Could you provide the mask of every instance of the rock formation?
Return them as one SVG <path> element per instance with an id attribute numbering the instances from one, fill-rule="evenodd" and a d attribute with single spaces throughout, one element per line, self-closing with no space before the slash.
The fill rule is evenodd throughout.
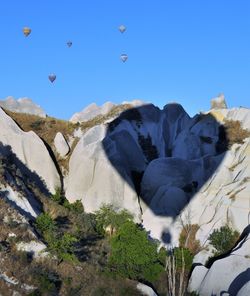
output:
<path id="1" fill-rule="evenodd" d="M 90 120 L 99 115 L 105 115 L 111 111 L 113 107 L 117 106 L 118 105 L 111 102 L 106 102 L 101 106 L 99 106 L 95 103 L 93 103 L 84 108 L 83 110 L 74 114 L 73 115 L 70 119 L 71 122 L 75 123 L 80 122 L 84 122 Z M 124 104 L 129 104 L 133 106 L 134 107 L 140 106 L 144 104 L 145 103 L 139 100 L 134 100 L 132 101 L 125 101 L 121 103 Z"/>
<path id="2" fill-rule="evenodd" d="M 0 139 L 2 147 L 1 150 L 4 150 L 4 146 L 10 146 L 11 150 L 22 163 L 24 165 L 32 171 L 36 172 L 36 173 L 45 183 L 47 187 L 50 192 L 54 192 L 55 188 L 56 187 L 60 186 L 60 181 L 58 173 L 55 165 L 44 143 L 33 131 L 27 132 L 22 131 L 14 121 L 0 108 Z"/>
<path id="3" fill-rule="evenodd" d="M 68 145 L 67 141 L 61 132 L 57 132 L 57 133 L 54 139 L 54 143 L 56 150 L 61 157 L 64 157 L 68 154 L 70 150 L 69 143 Z"/>
<path id="4" fill-rule="evenodd" d="M 13 112 L 24 113 L 32 114 L 37 115 L 44 118 L 46 117 L 46 113 L 45 112 L 40 106 L 35 104 L 31 99 L 27 98 L 26 97 L 17 99 L 17 100 L 10 96 L 4 100 L 0 100 L 0 107 L 4 108 Z"/>
<path id="5" fill-rule="evenodd" d="M 202 265 L 196 266 L 193 271 L 189 283 L 189 292 L 196 292 L 199 296 L 216 295 L 239 295 L 244 296 L 250 294 L 250 244 L 249 225 L 243 232 L 242 238 L 236 246 L 232 250 L 229 254 L 220 259 L 213 262 L 212 266 L 208 268 Z"/>
<path id="6" fill-rule="evenodd" d="M 227 104 L 226 103 L 224 94 L 221 94 L 219 95 L 215 98 L 211 100 L 211 109 L 225 109 L 227 108 Z"/>

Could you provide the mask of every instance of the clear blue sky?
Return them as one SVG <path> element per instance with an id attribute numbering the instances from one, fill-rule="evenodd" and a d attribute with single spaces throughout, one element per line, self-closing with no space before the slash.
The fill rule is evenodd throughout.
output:
<path id="1" fill-rule="evenodd" d="M 199 111 L 208 109 L 210 98 L 216 96 L 220 91 L 224 93 L 230 107 L 242 105 L 249 108 L 250 94 L 250 0 L 109 0 L 0 0 L 0 99 L 8 96 L 21 97 L 29 97 L 44 108 L 49 115 L 66 119 L 92 102 L 102 104 L 108 100 L 118 103 L 124 100 L 141 99 L 151 102 L 160 107 L 171 101 L 179 101 L 191 115 Z M 32 29 L 31 35 L 26 39 L 21 31 L 25 25 Z M 50 73 L 57 74 L 57 79 L 52 85 L 47 78 Z M 128 57 L 127 63 L 122 63 L 119 58 L 121 53 L 127 53 Z M 117 30 L 121 23 L 128 28 L 123 35 Z M 66 43 L 69 39 L 74 43 L 69 49 Z"/>

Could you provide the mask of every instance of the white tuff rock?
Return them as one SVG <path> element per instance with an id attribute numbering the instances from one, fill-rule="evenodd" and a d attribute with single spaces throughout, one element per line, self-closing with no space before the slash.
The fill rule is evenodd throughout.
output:
<path id="1" fill-rule="evenodd" d="M 54 163 L 50 156 L 48 151 L 43 142 L 33 131 L 25 132 L 21 130 L 11 117 L 9 117 L 0 107 L 0 143 L 5 146 L 8 145 L 10 146 L 12 151 L 22 162 L 25 165 L 32 171 L 36 172 L 40 178 L 44 180 L 50 192 L 54 193 L 55 187 L 60 186 L 60 181 L 58 173 Z"/>
<path id="2" fill-rule="evenodd" d="M 64 157 L 69 153 L 70 149 L 70 148 L 67 141 L 61 132 L 57 132 L 57 133 L 54 139 L 54 144 L 56 149 L 58 153 L 61 157 Z"/>
<path id="3" fill-rule="evenodd" d="M 31 99 L 27 98 L 26 97 L 17 99 L 17 100 L 10 96 L 4 100 L 0 100 L 0 106 L 4 108 L 13 112 L 22 113 L 26 113 L 36 115 L 45 118 L 46 116 L 46 114 L 44 110 L 38 105 L 34 103 Z"/>

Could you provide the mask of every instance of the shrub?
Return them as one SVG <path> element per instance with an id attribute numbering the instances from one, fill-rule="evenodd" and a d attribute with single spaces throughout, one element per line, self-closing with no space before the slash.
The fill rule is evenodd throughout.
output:
<path id="1" fill-rule="evenodd" d="M 115 209 L 113 205 L 103 205 L 99 210 L 95 212 L 96 218 L 96 229 L 99 233 L 104 235 L 105 233 L 105 228 L 110 225 L 115 229 L 118 230 L 126 221 L 134 219 L 131 213 L 124 209 L 118 213 Z"/>
<path id="2" fill-rule="evenodd" d="M 44 120 L 38 119 L 37 120 L 31 123 L 30 126 L 32 129 L 37 130 L 41 130 L 42 128 L 42 124 L 46 123 L 45 122 Z"/>
<path id="3" fill-rule="evenodd" d="M 46 239 L 48 243 L 48 247 L 49 251 L 53 253 L 57 256 L 60 261 L 67 261 L 76 262 L 77 260 L 76 256 L 74 254 L 74 245 L 78 240 L 76 237 L 68 233 L 64 233 L 62 237 L 56 236 L 50 233 L 46 235 Z"/>
<path id="4" fill-rule="evenodd" d="M 63 201 L 63 206 L 68 209 L 74 212 L 74 213 L 78 213 L 79 214 L 83 212 L 84 212 L 84 208 L 82 203 L 81 200 L 77 200 L 73 203 L 70 203 L 66 198 L 64 202 Z"/>
<path id="5" fill-rule="evenodd" d="M 84 212 L 84 209 L 81 200 L 77 200 L 73 203 L 70 203 L 66 198 L 64 194 L 62 193 L 60 188 L 56 188 L 56 190 L 55 194 L 51 195 L 51 199 L 61 205 L 70 210 L 71 210 L 76 213 L 80 213 Z"/>
<path id="6" fill-rule="evenodd" d="M 250 136 L 250 132 L 245 129 L 242 128 L 241 123 L 240 121 L 228 120 L 226 120 L 224 126 L 229 143 L 229 147 L 235 143 L 237 143 L 242 144 L 244 139 Z"/>
<path id="7" fill-rule="evenodd" d="M 157 245 L 155 241 L 150 241 L 148 238 L 147 232 L 139 227 L 131 221 L 127 221 L 122 225 L 118 231 L 111 240 L 111 254 L 108 263 L 108 265 L 111 271 L 121 276 L 136 280 L 145 280 L 151 282 L 155 281 L 163 271 L 164 269 L 160 262 L 157 251 Z"/>
<path id="8" fill-rule="evenodd" d="M 219 136 L 218 140 L 216 144 L 216 151 L 219 153 L 225 152 L 227 150 L 235 143 L 242 144 L 244 139 L 250 136 L 250 132 L 245 129 L 242 128 L 241 123 L 240 121 L 229 120 L 225 120 L 225 123 L 219 127 Z"/>
<path id="9" fill-rule="evenodd" d="M 56 202 L 62 205 L 64 203 L 65 199 L 64 195 L 62 193 L 60 188 L 59 187 L 55 189 L 55 194 L 51 195 L 51 199 Z"/>
<path id="10" fill-rule="evenodd" d="M 50 232 L 54 230 L 55 228 L 55 223 L 51 216 L 47 213 L 41 213 L 36 219 L 36 223 L 35 221 L 36 226 L 42 233 L 46 232 Z"/>
<path id="11" fill-rule="evenodd" d="M 227 225 L 226 226 L 222 226 L 222 227 L 218 229 L 213 231 L 210 235 L 208 239 L 209 240 L 211 244 L 216 250 L 214 253 L 216 256 L 228 252 L 234 245 L 239 237 L 240 234 L 232 229 Z"/>

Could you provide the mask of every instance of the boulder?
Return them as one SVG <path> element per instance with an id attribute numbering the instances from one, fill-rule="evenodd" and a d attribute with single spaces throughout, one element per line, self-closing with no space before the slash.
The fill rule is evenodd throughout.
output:
<path id="1" fill-rule="evenodd" d="M 67 141 L 61 132 L 57 132 L 57 133 L 54 139 L 54 143 L 56 150 L 61 157 L 64 157 L 69 153 L 70 149 L 69 145 L 68 145 Z"/>
<path id="2" fill-rule="evenodd" d="M 221 259 L 216 260 L 209 269 L 208 269 L 203 266 L 196 266 L 193 271 L 189 282 L 188 292 L 197 292 L 199 296 L 216 295 L 250 295 L 250 284 L 249 286 L 250 278 L 250 234 L 244 237 L 232 251 L 229 255 Z"/>

